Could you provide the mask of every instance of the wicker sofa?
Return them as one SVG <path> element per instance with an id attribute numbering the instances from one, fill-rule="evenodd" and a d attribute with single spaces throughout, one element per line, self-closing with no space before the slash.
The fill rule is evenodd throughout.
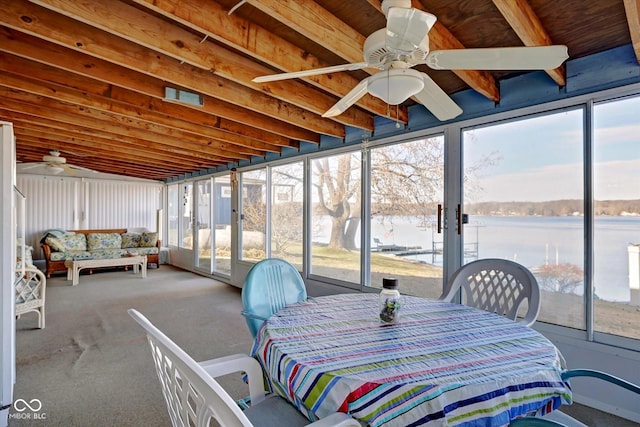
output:
<path id="1" fill-rule="evenodd" d="M 64 232 L 46 233 L 41 242 L 46 264 L 46 277 L 50 278 L 52 273 L 66 271 L 65 261 L 70 260 L 97 259 L 108 259 L 121 257 L 134 252 L 140 255 L 146 255 L 148 264 L 154 264 L 159 268 L 159 249 L 161 243 L 156 232 L 129 232 L 125 229 L 102 229 L 98 230 L 72 230 Z"/>

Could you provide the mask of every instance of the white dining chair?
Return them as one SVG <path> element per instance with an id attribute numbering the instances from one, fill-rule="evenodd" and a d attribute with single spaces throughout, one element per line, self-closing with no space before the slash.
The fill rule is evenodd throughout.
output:
<path id="1" fill-rule="evenodd" d="M 463 266 L 455 272 L 447 283 L 443 293 L 439 299 L 450 302 L 455 302 L 457 291 L 462 290 L 462 303 L 466 305 L 502 315 L 530 327 L 537 319 L 540 309 L 540 293 L 537 281 L 530 271 L 520 264 L 509 260 L 489 258 L 473 261 Z M 518 310 L 525 301 L 529 305 L 523 318 L 517 320 Z"/>
<path id="2" fill-rule="evenodd" d="M 134 308 L 127 311 L 135 321 L 145 329 L 153 358 L 154 364 L 173 426 L 178 427 L 194 426 L 199 427 L 211 426 L 211 420 L 216 420 L 222 427 L 280 427 L 284 426 L 291 427 L 305 426 L 316 427 L 360 427 L 360 423 L 347 414 L 338 412 L 311 423 L 292 405 L 277 395 L 265 395 L 262 368 L 256 360 L 245 354 L 235 354 L 198 363 Z M 247 374 L 250 399 L 250 406 L 243 411 L 233 398 L 222 387 L 214 378 L 236 372 Z"/>

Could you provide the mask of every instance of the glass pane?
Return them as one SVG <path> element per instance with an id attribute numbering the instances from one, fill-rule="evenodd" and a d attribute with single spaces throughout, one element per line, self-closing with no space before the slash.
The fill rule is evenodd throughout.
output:
<path id="1" fill-rule="evenodd" d="M 178 246 L 179 220 L 180 211 L 179 206 L 179 189 L 178 185 L 168 185 L 167 196 L 168 212 L 167 216 L 168 220 L 168 228 L 167 232 L 168 236 L 168 246 Z"/>
<path id="2" fill-rule="evenodd" d="M 603 332 L 633 338 L 640 339 L 640 264 L 640 123 L 637 118 L 640 107 L 640 96 L 596 105 L 594 109 L 594 212 L 595 216 L 594 235 L 594 252 L 595 330 Z"/>
<path id="3" fill-rule="evenodd" d="M 585 328 L 583 296 L 584 292 L 583 147 L 583 110 L 574 110 L 468 130 L 463 133 L 464 185 L 464 212 L 469 214 L 469 222 L 464 228 L 465 263 L 477 258 L 503 258 L 515 261 L 530 269 L 541 287 L 541 311 L 537 320 L 581 329 Z"/>
<path id="4" fill-rule="evenodd" d="M 193 187 L 193 183 L 187 183 L 183 185 L 182 199 L 182 203 L 181 207 L 182 211 L 181 215 L 182 219 L 182 226 L 181 230 L 182 234 L 182 238 L 180 241 L 180 247 L 187 249 L 193 249 L 193 205 L 192 201 Z"/>
<path id="5" fill-rule="evenodd" d="M 353 283 L 360 283 L 360 250 L 361 184 L 361 153 L 355 152 L 313 160 L 313 182 L 311 230 L 312 238 L 311 270 L 313 274 Z"/>
<path id="6" fill-rule="evenodd" d="M 213 214 L 214 221 L 213 242 L 215 249 L 215 256 L 213 260 L 212 272 L 228 276 L 231 274 L 231 204 L 232 188 L 230 182 L 230 176 L 214 177 L 214 191 Z"/>
<path id="7" fill-rule="evenodd" d="M 212 246 L 211 207 L 211 179 L 197 181 L 197 220 L 196 224 L 198 232 L 198 262 L 197 267 L 211 273 L 211 250 Z"/>
<path id="8" fill-rule="evenodd" d="M 260 169 L 242 173 L 242 212 L 243 216 L 242 225 L 242 230 L 241 259 L 245 260 L 256 261 L 263 260 L 266 256 L 265 236 L 266 234 L 266 169 Z"/>
<path id="9" fill-rule="evenodd" d="M 431 138 L 371 149 L 371 287 L 382 288 L 382 277 L 397 277 L 402 293 L 433 298 L 439 297 L 442 292 L 442 234 L 437 233 L 437 205 L 443 201 L 444 164 L 444 136 Z"/>
<path id="10" fill-rule="evenodd" d="M 271 256 L 287 260 L 301 270 L 303 263 L 303 184 L 304 170 L 302 162 L 273 167 L 271 173 L 272 196 L 271 207 Z"/>

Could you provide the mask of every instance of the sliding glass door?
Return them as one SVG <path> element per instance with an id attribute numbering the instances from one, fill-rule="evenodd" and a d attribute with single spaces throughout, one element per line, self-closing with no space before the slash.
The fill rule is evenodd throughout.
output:
<path id="1" fill-rule="evenodd" d="M 585 330 L 584 282 L 585 276 L 584 241 L 585 222 L 584 211 L 584 155 L 583 108 L 559 112 L 463 130 L 463 169 L 464 197 L 463 210 L 468 216 L 463 233 L 464 263 L 481 258 L 504 258 L 518 262 L 531 270 L 541 287 L 542 308 L 538 320 Z"/>
<path id="2" fill-rule="evenodd" d="M 444 191 L 444 135 L 431 137 L 374 148 L 370 149 L 370 233 L 371 237 L 370 252 L 370 286 L 381 289 L 383 277 L 391 276 L 398 278 L 403 292 L 408 294 L 436 298 L 442 293 L 444 242 L 443 235 L 442 218 L 437 215 L 442 212 Z"/>
<path id="3" fill-rule="evenodd" d="M 196 268 L 211 274 L 212 260 L 212 215 L 211 206 L 212 196 L 211 192 L 212 178 L 196 181 L 196 199 L 197 203 L 195 229 L 194 233 L 197 243 L 197 251 Z"/>
<path id="4" fill-rule="evenodd" d="M 594 330 L 623 337 L 640 339 L 640 261 L 640 168 L 640 123 L 637 118 L 640 107 L 640 96 L 594 105 L 594 134 L 593 149 L 594 167 L 593 171 L 594 227 Z"/>

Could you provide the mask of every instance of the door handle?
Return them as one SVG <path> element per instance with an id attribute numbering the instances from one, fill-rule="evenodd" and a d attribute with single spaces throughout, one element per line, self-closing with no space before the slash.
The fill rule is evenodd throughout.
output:
<path id="1" fill-rule="evenodd" d="M 441 234 L 442 232 L 442 216 L 443 208 L 442 204 L 438 204 L 437 207 L 437 234 Z"/>

